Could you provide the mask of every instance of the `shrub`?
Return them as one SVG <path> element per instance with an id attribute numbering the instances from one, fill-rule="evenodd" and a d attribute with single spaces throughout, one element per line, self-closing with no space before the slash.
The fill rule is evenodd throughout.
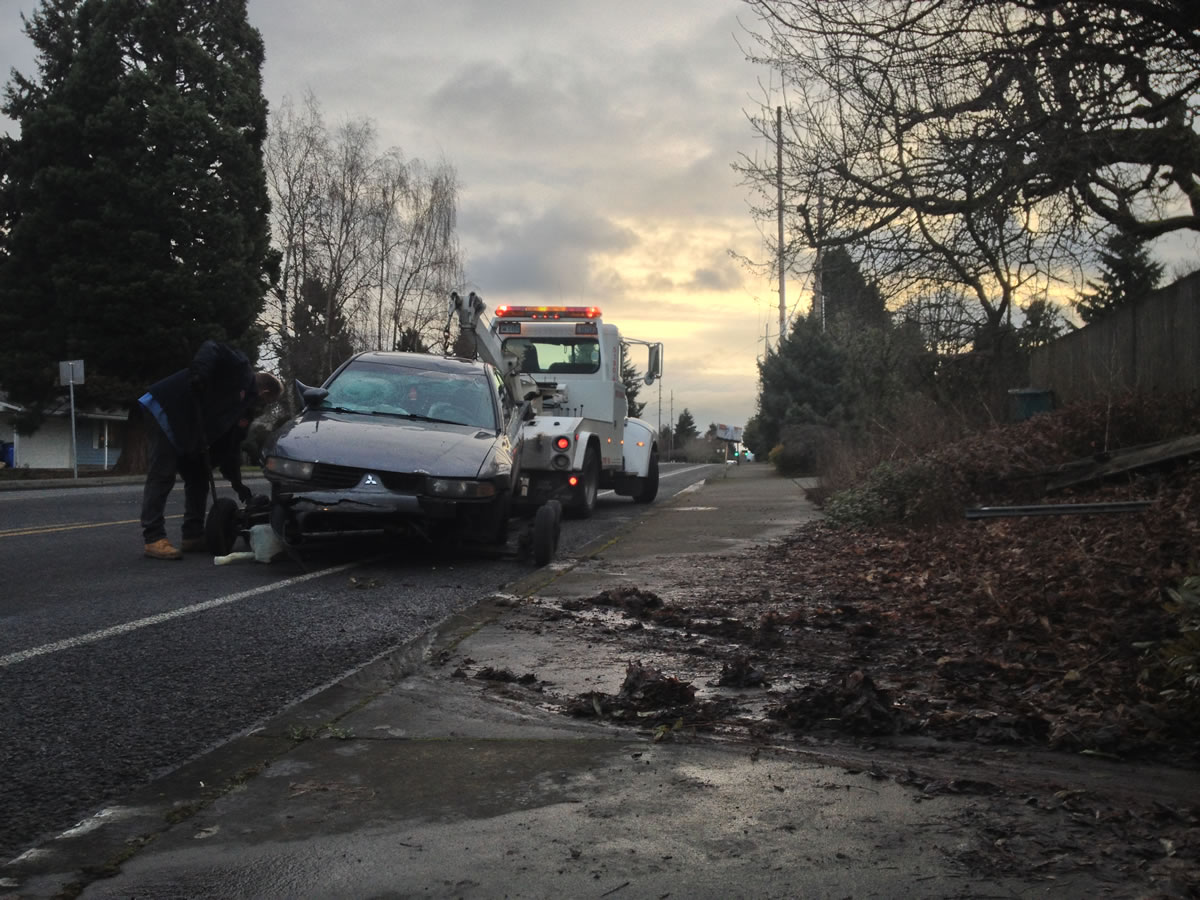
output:
<path id="1" fill-rule="evenodd" d="M 836 432 L 831 428 L 815 425 L 789 426 L 784 431 L 781 443 L 773 448 L 767 457 L 780 474 L 789 477 L 815 474 L 824 468 L 832 450 L 836 443 Z"/>
<path id="2" fill-rule="evenodd" d="M 1166 685 L 1161 694 L 1166 699 L 1200 711 L 1200 575 L 1186 577 L 1176 588 L 1166 588 L 1168 599 L 1164 607 L 1178 620 L 1179 636 L 1151 645 L 1166 669 Z"/>
<path id="3" fill-rule="evenodd" d="M 842 527 L 868 526 L 892 523 L 923 524 L 936 521 L 961 512 L 961 504 L 956 504 L 958 491 L 931 460 L 917 460 L 905 464 L 883 463 L 875 467 L 859 485 L 834 495 L 826 505 L 826 515 L 834 525 Z"/>

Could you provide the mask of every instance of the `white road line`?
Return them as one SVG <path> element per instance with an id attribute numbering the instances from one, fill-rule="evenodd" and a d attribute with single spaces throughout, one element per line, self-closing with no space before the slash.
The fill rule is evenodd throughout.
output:
<path id="1" fill-rule="evenodd" d="M 24 662 L 37 657 L 85 645 L 132 632 L 136 630 L 216 608 L 277 590 L 294 586 L 325 575 L 335 574 L 359 566 L 360 561 L 306 574 L 279 582 L 147 617 L 123 624 L 0 657 L 0 668 Z"/>
<path id="2" fill-rule="evenodd" d="M 709 468 L 712 464 L 699 464 L 683 469 L 660 474 L 660 479 L 672 477 L 702 469 Z"/>
<path id="3" fill-rule="evenodd" d="M 136 630 L 216 608 L 276 590 L 291 587 L 328 574 L 333 574 L 353 568 L 361 563 L 348 563 L 224 597 L 211 600 L 71 638 L 59 641 L 0 657 L 0 669 L 45 655 L 85 645 L 132 632 Z M 660 478 L 668 478 L 705 468 L 705 464 L 660 474 Z"/>
<path id="4" fill-rule="evenodd" d="M 660 480 L 684 474 L 708 467 L 713 464 L 699 464 L 687 468 L 668 472 L 660 473 Z M 615 490 L 607 489 L 598 492 L 597 496 L 606 496 L 615 494 Z"/>

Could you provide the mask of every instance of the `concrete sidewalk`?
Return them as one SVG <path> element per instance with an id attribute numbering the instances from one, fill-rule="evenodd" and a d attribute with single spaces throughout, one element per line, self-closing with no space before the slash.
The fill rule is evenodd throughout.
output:
<path id="1" fill-rule="evenodd" d="M 1094 896 L 1100 889 L 1087 875 L 1039 883 L 1013 878 L 982 879 L 961 864 L 971 839 L 962 825 L 983 815 L 972 797 L 942 796 L 932 803 L 861 765 L 835 766 L 785 745 L 747 744 L 686 736 L 655 742 L 652 732 L 573 720 L 522 687 L 462 677 L 458 662 L 537 674 L 561 695 L 620 688 L 613 652 L 556 636 L 549 618 L 514 626 L 528 611 L 573 596 L 593 595 L 617 583 L 664 590 L 683 559 L 698 567 L 788 532 L 815 514 L 797 483 L 776 476 L 768 466 L 747 464 L 651 508 L 615 539 L 534 574 L 511 590 L 446 621 L 426 641 L 373 663 L 342 682 L 280 714 L 263 728 L 217 749 L 2 869 L 0 888 L 17 897 L 151 898 L 498 897 L 860 897 Z"/>

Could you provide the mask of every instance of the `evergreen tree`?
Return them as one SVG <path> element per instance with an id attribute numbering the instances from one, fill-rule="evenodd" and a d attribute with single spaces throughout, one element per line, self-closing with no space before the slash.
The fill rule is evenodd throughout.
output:
<path id="1" fill-rule="evenodd" d="M 779 443 L 786 426 L 813 424 L 837 426 L 845 415 L 842 386 L 844 363 L 843 354 L 829 334 L 821 330 L 820 323 L 812 318 L 798 317 L 793 323 L 790 333 L 775 351 L 770 351 L 759 364 L 760 392 L 756 423 L 756 442 L 759 449 L 772 447 Z"/>
<path id="2" fill-rule="evenodd" d="M 1058 308 L 1046 298 L 1038 298 L 1019 306 L 1024 319 L 1016 331 L 1016 338 L 1021 349 L 1025 351 L 1051 343 L 1063 333 L 1067 327 Z"/>
<path id="3" fill-rule="evenodd" d="M 659 434 L 659 445 L 665 454 L 666 450 L 674 446 L 674 430 L 672 424 L 668 423 L 663 425 Z"/>
<path id="4" fill-rule="evenodd" d="M 765 439 L 762 433 L 762 422 L 759 415 L 755 413 L 747 422 L 743 430 L 743 446 L 757 457 L 765 458 L 772 447 L 765 443 Z"/>
<path id="5" fill-rule="evenodd" d="M 338 312 L 334 312 L 332 323 L 327 326 L 326 320 L 329 313 L 328 290 L 320 281 L 309 277 L 301 286 L 299 298 L 292 310 L 292 331 L 280 340 L 281 349 L 289 364 L 289 368 L 301 381 L 313 386 L 321 385 L 332 373 L 332 369 L 353 354 L 352 340 L 345 318 Z"/>
<path id="6" fill-rule="evenodd" d="M 44 404 L 53 397 L 58 360 L 85 359 L 89 382 L 78 394 L 83 403 L 130 406 L 147 384 L 185 365 L 205 338 L 230 341 L 255 358 L 259 336 L 256 327 L 271 262 L 262 151 L 266 128 L 266 103 L 261 93 L 262 39 L 247 21 L 246 0 L 44 0 L 23 28 L 39 56 L 37 79 L 14 73 L 1 108 L 21 126 L 20 138 L 8 139 L 0 155 L 0 242 L 0 383 L 13 401 L 30 409 L 22 428 L 36 428 Z"/>
<path id="7" fill-rule="evenodd" d="M 621 363 L 620 376 L 625 389 L 629 417 L 639 418 L 646 405 L 645 402 L 637 402 L 637 397 L 643 382 L 642 376 L 629 359 L 622 345 L 621 352 Z"/>
<path id="8" fill-rule="evenodd" d="M 398 351 L 425 353 L 431 352 L 431 348 L 418 329 L 411 327 L 406 327 L 401 332 L 393 348 Z"/>
<path id="9" fill-rule="evenodd" d="M 1156 287 L 1163 273 L 1162 265 L 1152 260 L 1141 237 L 1118 231 L 1109 236 L 1105 243 L 1105 250 L 1100 253 L 1101 270 L 1099 282 L 1089 281 L 1088 285 L 1093 291 L 1084 294 L 1072 304 L 1085 323 L 1098 321 L 1120 307 L 1147 295 Z"/>
<path id="10" fill-rule="evenodd" d="M 699 437 L 693 416 L 688 409 L 684 407 L 673 430 L 675 446 L 679 448 L 685 447 L 687 443 Z"/>
<path id="11" fill-rule="evenodd" d="M 823 253 L 821 261 L 821 290 L 824 301 L 826 326 L 838 323 L 848 327 L 875 326 L 883 327 L 890 323 L 884 299 L 877 286 L 867 282 L 856 262 L 845 248 L 837 247 Z M 820 315 L 820 310 L 814 309 L 809 315 Z"/>

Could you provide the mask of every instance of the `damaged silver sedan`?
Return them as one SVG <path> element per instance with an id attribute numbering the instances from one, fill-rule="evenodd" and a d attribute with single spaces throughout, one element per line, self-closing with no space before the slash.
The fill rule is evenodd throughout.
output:
<path id="1" fill-rule="evenodd" d="M 345 361 L 320 389 L 296 383 L 304 404 L 300 413 L 273 435 L 265 450 L 264 471 L 272 487 L 271 523 L 289 545 L 366 534 L 415 535 L 435 542 L 454 537 L 488 544 L 505 541 L 520 453 L 521 413 L 495 368 L 483 362 L 416 353 L 366 352 Z"/>

